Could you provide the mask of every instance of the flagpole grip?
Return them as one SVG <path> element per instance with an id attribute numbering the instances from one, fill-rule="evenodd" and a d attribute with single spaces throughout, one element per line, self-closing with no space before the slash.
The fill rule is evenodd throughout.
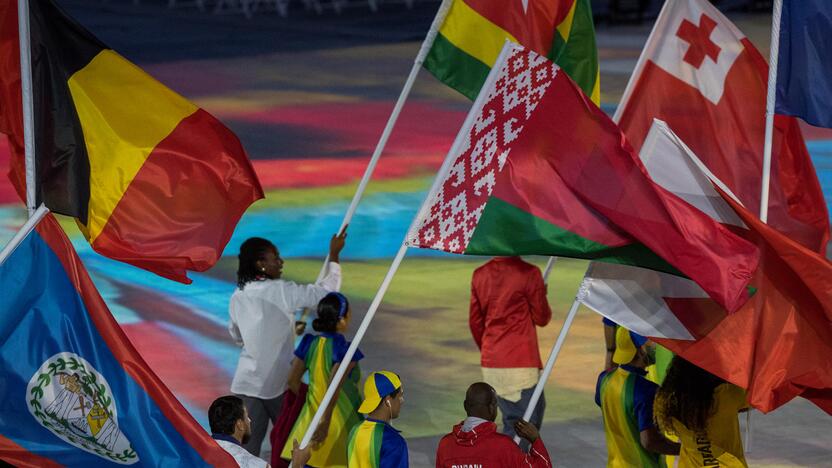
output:
<path id="1" fill-rule="evenodd" d="M 31 51 L 29 0 L 18 0 L 18 24 L 20 55 L 21 88 L 24 140 L 25 183 L 26 187 L 26 201 L 29 217 L 33 216 L 36 209 L 36 179 L 33 98 L 32 89 Z"/>
<path id="2" fill-rule="evenodd" d="M 533 393 L 528 406 L 523 416 L 523 420 L 529 421 L 539 401 L 546 383 L 553 369 L 555 363 L 578 310 L 580 303 L 577 296 L 576 296 L 563 324 L 555 343 L 549 356 L 547 362 Z M 520 436 L 515 436 L 514 441 L 519 444 L 520 440 Z"/>
<path id="3" fill-rule="evenodd" d="M 413 86 L 438 32 L 450 8 L 452 0 L 443 0 L 415 59 L 412 67 L 384 129 L 347 210 L 338 232 L 342 233 L 346 227 L 351 221 L 373 174 L 391 133 L 400 115 L 402 109 L 409 96 Z M 321 281 L 325 274 L 329 259 L 328 254 L 318 275 L 317 281 Z"/>
<path id="4" fill-rule="evenodd" d="M 773 8 L 769 66 L 766 112 L 764 151 L 759 215 L 762 221 L 767 222 L 768 214 L 772 153 L 773 126 L 776 96 L 777 73 L 779 56 L 779 50 L 780 28 L 782 8 L 782 0 L 774 0 Z"/>

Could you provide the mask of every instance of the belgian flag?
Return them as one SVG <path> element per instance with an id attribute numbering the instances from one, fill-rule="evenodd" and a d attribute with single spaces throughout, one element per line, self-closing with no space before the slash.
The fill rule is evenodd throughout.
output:
<path id="1" fill-rule="evenodd" d="M 174 92 L 108 47 L 62 11 L 53 0 L 30 0 L 30 26 L 33 84 L 36 185 L 37 200 L 55 212 L 75 217 L 93 248 L 100 253 L 178 281 L 187 282 L 186 270 L 201 271 L 211 267 L 218 259 L 244 209 L 264 194 L 238 138 L 215 118 Z M 9 135 L 14 154 L 11 176 L 20 191 L 23 186 L 23 142 L 16 0 L 0 2 L 0 130 Z"/>

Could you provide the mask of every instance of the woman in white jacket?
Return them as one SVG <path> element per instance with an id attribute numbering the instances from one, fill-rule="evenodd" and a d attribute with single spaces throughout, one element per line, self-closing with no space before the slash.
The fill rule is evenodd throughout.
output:
<path id="1" fill-rule="evenodd" d="M 325 276 L 315 284 L 299 284 L 281 279 L 284 262 L 274 244 L 263 238 L 250 238 L 241 245 L 239 254 L 238 285 L 230 300 L 229 311 L 230 316 L 229 331 L 236 344 L 242 348 L 236 371 L 231 386 L 231 392 L 240 396 L 244 401 L 251 419 L 251 437 L 244 446 L 252 455 L 259 456 L 260 448 L 270 420 L 274 421 L 280 410 L 294 348 L 294 312 L 301 307 L 314 307 L 327 293 L 340 290 L 341 274 L 339 255 L 345 244 L 346 234 L 345 230 L 339 235 L 334 235 L 330 242 L 329 262 Z"/>

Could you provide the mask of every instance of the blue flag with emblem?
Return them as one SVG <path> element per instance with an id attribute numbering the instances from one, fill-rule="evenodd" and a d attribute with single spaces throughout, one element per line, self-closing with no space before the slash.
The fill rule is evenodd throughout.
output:
<path id="1" fill-rule="evenodd" d="M 0 255 L 0 282 L 4 291 L 0 298 L 0 460 L 19 466 L 60 466 L 97 467 L 130 465 L 139 466 L 236 466 L 232 458 L 218 446 L 188 413 L 140 357 L 110 313 L 57 221 L 42 207 L 24 229 Z"/>
<path id="2" fill-rule="evenodd" d="M 832 128 L 832 59 L 827 48 L 832 40 L 832 0 L 784 0 L 780 25 L 780 40 L 778 60 L 776 99 L 775 113 L 799 117 L 813 125 Z"/>

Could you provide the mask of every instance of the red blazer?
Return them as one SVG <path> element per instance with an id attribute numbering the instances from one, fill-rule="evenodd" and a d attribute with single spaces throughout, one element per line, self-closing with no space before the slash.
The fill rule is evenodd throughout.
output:
<path id="1" fill-rule="evenodd" d="M 520 468 L 551 467 L 551 461 L 548 453 L 540 437 L 533 443 L 528 454 L 524 453 L 511 437 L 496 432 L 496 424 L 492 422 L 477 425 L 471 432 L 463 432 L 461 423 L 454 427 L 453 431 L 442 438 L 438 447 L 436 461 L 436 468 L 468 467 L 487 468 Z"/>
<path id="2" fill-rule="evenodd" d="M 535 326 L 545 326 L 551 320 L 551 312 L 546 295 L 546 288 L 539 268 L 524 261 L 518 257 L 496 257 L 477 269 L 473 274 L 469 321 L 470 329 L 474 339 L 481 352 L 481 366 L 491 368 L 542 368 Z"/>

